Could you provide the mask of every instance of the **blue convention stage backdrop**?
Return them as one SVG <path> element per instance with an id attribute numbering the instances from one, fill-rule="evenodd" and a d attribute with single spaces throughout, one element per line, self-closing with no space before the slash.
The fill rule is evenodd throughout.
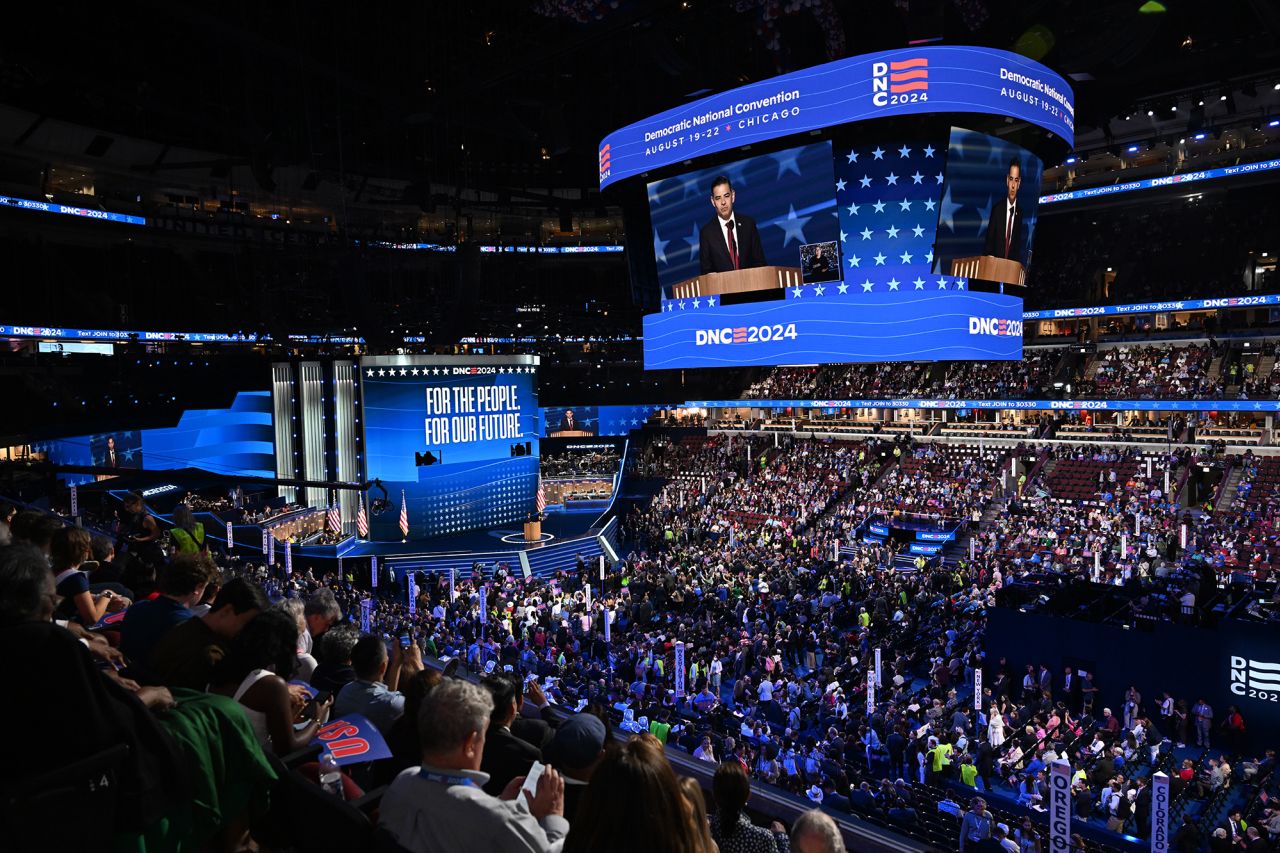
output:
<path id="1" fill-rule="evenodd" d="M 669 296 L 673 285 L 701 274 L 700 230 L 718 217 L 711 203 L 712 181 L 722 174 L 730 179 L 735 195 L 734 214 L 750 216 L 756 223 L 767 265 L 801 267 L 800 245 L 837 240 L 838 233 L 831 144 L 826 141 L 724 164 L 648 184 L 648 193 L 656 267 L 664 296 Z"/>
<path id="2" fill-rule="evenodd" d="M 537 486 L 540 421 L 533 360 L 526 357 L 472 357 L 382 356 L 362 359 L 360 366 L 366 473 L 369 479 L 382 479 L 393 505 L 392 510 L 371 519 L 371 540 L 399 540 L 400 492 L 404 490 L 409 516 L 409 538 L 418 539 L 521 521 L 533 510 Z"/>
<path id="3" fill-rule="evenodd" d="M 193 467 L 220 474 L 236 474 L 259 477 L 274 477 L 273 415 L 270 393 L 266 391 L 239 392 L 228 409 L 186 410 L 174 427 L 149 429 L 80 436 L 34 443 L 33 450 L 46 453 L 51 463 L 154 470 Z M 90 475 L 70 475 L 68 482 L 87 482 L 94 478 Z M 116 450 L 116 464 L 111 464 L 109 448 L 113 442 Z"/>

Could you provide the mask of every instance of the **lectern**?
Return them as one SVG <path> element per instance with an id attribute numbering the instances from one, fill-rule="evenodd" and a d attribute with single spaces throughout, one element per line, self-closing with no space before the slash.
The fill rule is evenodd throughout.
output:
<path id="1" fill-rule="evenodd" d="M 1015 260 L 1000 258 L 993 256 L 976 256 L 952 259 L 950 270 L 952 276 L 1021 285 L 1025 285 L 1025 269 L 1022 264 Z"/>
<path id="2" fill-rule="evenodd" d="M 674 285 L 672 290 L 674 298 L 681 299 L 723 294 L 786 288 L 802 284 L 801 269 L 775 266 L 761 267 L 700 275 Z"/>
<path id="3" fill-rule="evenodd" d="M 533 520 L 524 522 L 523 528 L 524 534 L 524 540 L 527 542 L 541 542 L 541 520 Z"/>

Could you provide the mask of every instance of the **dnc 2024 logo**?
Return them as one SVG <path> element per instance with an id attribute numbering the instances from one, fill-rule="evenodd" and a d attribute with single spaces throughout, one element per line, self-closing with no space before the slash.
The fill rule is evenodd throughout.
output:
<path id="1" fill-rule="evenodd" d="M 1262 662 L 1233 654 L 1230 658 L 1230 690 L 1233 695 L 1280 703 L 1280 663 Z"/>
<path id="2" fill-rule="evenodd" d="M 928 101 L 929 82 L 928 59 L 924 57 L 887 62 L 873 62 L 872 67 L 872 101 L 875 106 L 884 106 Z"/>

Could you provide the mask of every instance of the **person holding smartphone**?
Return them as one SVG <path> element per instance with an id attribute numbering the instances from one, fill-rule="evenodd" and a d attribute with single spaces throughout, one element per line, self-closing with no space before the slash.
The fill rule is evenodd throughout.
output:
<path id="1" fill-rule="evenodd" d="M 336 696 L 333 713 L 339 718 L 352 713 L 361 714 L 371 721 L 385 736 L 395 721 L 405 712 L 405 696 L 396 689 L 402 679 L 406 680 L 423 669 L 421 651 L 412 634 L 407 634 L 408 646 L 403 648 L 397 637 L 386 642 L 376 635 L 366 634 L 358 640 L 351 654 L 351 664 L 357 678 L 343 687 Z"/>

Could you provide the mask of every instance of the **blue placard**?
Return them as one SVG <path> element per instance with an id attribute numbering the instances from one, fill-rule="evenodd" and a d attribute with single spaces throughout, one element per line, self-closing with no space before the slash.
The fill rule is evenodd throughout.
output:
<path id="1" fill-rule="evenodd" d="M 942 545 L 935 545 L 914 543 L 909 546 L 909 553 L 926 556 L 933 556 L 939 554 L 942 550 Z"/>
<path id="2" fill-rule="evenodd" d="M 878 524 L 872 524 L 868 526 L 868 532 L 873 535 L 881 537 L 887 537 L 889 534 L 889 529 L 887 526 Z"/>
<path id="3" fill-rule="evenodd" d="M 613 132 L 602 141 L 599 152 L 600 187 L 661 167 L 761 141 L 859 121 L 928 113 L 979 113 L 1007 116 L 1034 124 L 1056 135 L 1070 146 L 1074 144 L 1073 92 L 1065 79 L 1038 63 L 1006 51 L 964 46 L 932 46 L 893 50 L 839 60 L 744 86 L 677 107 Z"/>
<path id="4" fill-rule="evenodd" d="M 338 720 L 330 722 L 318 730 L 311 744 L 319 744 L 331 753 L 339 766 L 365 763 L 391 757 L 391 752 L 383 736 L 372 722 L 359 714 L 349 714 Z"/>
<path id="5" fill-rule="evenodd" d="M 924 542 L 945 542 L 952 541 L 955 537 L 954 533 L 946 532 L 931 532 L 919 531 L 916 535 L 916 540 Z"/>
<path id="6" fill-rule="evenodd" d="M 661 313 L 643 317 L 645 369 L 843 362 L 930 360 L 1019 360 L 1022 356 L 1022 300 L 1009 295 L 948 290 L 929 293 L 900 292 L 901 285 L 895 282 L 897 292 L 855 292 L 844 288 L 830 288 L 828 298 L 808 298 L 823 295 L 815 288 L 788 289 L 785 301 L 694 308 L 696 300 L 675 300 Z"/>

